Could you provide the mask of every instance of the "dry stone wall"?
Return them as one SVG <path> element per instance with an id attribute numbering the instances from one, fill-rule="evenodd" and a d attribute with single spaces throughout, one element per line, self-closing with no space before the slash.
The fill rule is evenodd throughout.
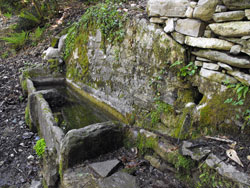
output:
<path id="1" fill-rule="evenodd" d="M 196 66 L 201 67 L 199 75 L 215 82 L 222 83 L 226 78 L 233 84 L 237 80 L 249 86 L 250 82 L 249 68 L 250 68 L 250 0 L 201 0 L 197 1 L 185 0 L 149 0 L 147 7 L 148 14 L 150 18 L 150 23 L 160 24 L 164 27 L 164 31 L 175 39 L 178 43 L 189 46 L 192 56 L 190 61 L 194 61 Z"/>

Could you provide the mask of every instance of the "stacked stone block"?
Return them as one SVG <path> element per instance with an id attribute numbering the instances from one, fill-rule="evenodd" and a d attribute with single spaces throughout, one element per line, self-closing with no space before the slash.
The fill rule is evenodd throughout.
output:
<path id="1" fill-rule="evenodd" d="M 189 46 L 190 51 L 193 56 L 190 60 L 194 61 L 196 65 L 200 67 L 200 76 L 216 82 L 221 83 L 226 79 L 234 83 L 237 80 L 249 86 L 250 82 L 249 68 L 250 68 L 250 0 L 184 0 L 149 0 L 147 7 L 148 14 L 150 18 L 150 23 L 160 24 L 164 27 L 164 31 L 180 44 Z"/>

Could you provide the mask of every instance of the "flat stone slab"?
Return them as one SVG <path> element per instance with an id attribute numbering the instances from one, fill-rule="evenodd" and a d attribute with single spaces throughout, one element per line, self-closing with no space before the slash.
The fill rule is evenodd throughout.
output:
<path id="1" fill-rule="evenodd" d="M 211 70 L 219 70 L 219 65 L 212 63 L 203 63 L 203 68 Z"/>
<path id="2" fill-rule="evenodd" d="M 210 29 L 216 34 L 219 35 L 227 37 L 238 37 L 250 35 L 250 21 L 235 21 L 237 22 L 233 22 L 219 23 L 209 24 Z"/>
<path id="3" fill-rule="evenodd" d="M 248 86 L 250 86 L 250 75 L 248 74 L 242 73 L 244 72 L 236 71 L 228 71 L 228 75 L 229 74 L 233 76 L 238 80 Z"/>
<path id="4" fill-rule="evenodd" d="M 211 70 L 206 70 L 208 69 L 201 68 L 200 73 L 199 72 L 200 76 L 201 76 L 208 79 L 209 80 L 220 83 L 222 83 L 226 81 L 229 81 L 231 83 L 237 83 L 237 80 L 233 77 L 227 75 L 223 73 Z"/>
<path id="5" fill-rule="evenodd" d="M 196 37 L 202 36 L 204 32 L 205 28 L 205 27 L 204 23 L 199 20 L 193 19 L 189 19 L 190 18 L 186 19 L 181 19 L 177 20 L 177 21 L 175 29 L 178 32 L 185 35 Z"/>
<path id="6" fill-rule="evenodd" d="M 218 65 L 226 70 L 231 71 L 234 69 L 230 66 L 226 64 L 218 62 Z"/>
<path id="7" fill-rule="evenodd" d="M 241 68 L 250 68 L 250 59 L 248 57 L 242 56 L 233 56 L 229 55 L 226 53 L 218 51 L 210 50 L 200 50 L 196 52 L 192 52 L 192 54 L 193 54 L 200 57 L 209 59 L 215 61 L 224 63 L 233 66 Z"/>
<path id="8" fill-rule="evenodd" d="M 231 48 L 234 44 L 230 42 L 224 40 L 213 38 L 195 37 L 186 36 L 185 39 L 185 44 L 189 45 L 190 46 L 196 47 L 209 49 L 226 50 L 230 50 Z"/>
<path id="9" fill-rule="evenodd" d="M 245 9 L 250 8 L 250 5 L 249 0 L 222 0 L 224 4 L 228 9 L 233 10 Z"/>
<path id="10" fill-rule="evenodd" d="M 188 7 L 189 1 L 187 0 L 149 0 L 147 6 L 148 13 L 150 17 L 155 17 L 159 16 L 164 17 L 185 17 L 185 14 Z"/>
<path id="11" fill-rule="evenodd" d="M 139 188 L 136 183 L 136 179 L 135 177 L 130 175 L 126 173 L 121 172 L 117 172 L 111 176 L 100 181 L 99 184 L 100 188 Z"/>
<path id="12" fill-rule="evenodd" d="M 106 177 L 110 175 L 115 168 L 119 165 L 120 161 L 116 159 L 112 160 L 110 160 L 102 162 L 93 163 L 89 165 L 94 171 L 102 177 Z"/>
<path id="13" fill-rule="evenodd" d="M 234 21 L 238 21 L 243 19 L 245 16 L 245 11 L 232 11 L 228 12 L 216 13 L 213 15 L 213 20 L 216 22 Z"/>

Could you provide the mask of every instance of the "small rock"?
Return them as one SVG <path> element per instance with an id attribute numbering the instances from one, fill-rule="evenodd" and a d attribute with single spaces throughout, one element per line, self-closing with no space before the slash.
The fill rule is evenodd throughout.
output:
<path id="1" fill-rule="evenodd" d="M 250 155 L 248 155 L 247 158 L 250 162 Z"/>
<path id="2" fill-rule="evenodd" d="M 26 144 L 23 143 L 18 144 L 23 147 L 26 147 L 28 147 L 24 145 Z"/>
<path id="3" fill-rule="evenodd" d="M 219 65 L 212 63 L 203 63 L 203 68 L 211 70 L 219 70 Z"/>
<path id="4" fill-rule="evenodd" d="M 199 61 L 195 61 L 195 66 L 202 67 L 203 66 L 203 62 Z"/>
<path id="5" fill-rule="evenodd" d="M 22 137 L 24 139 L 30 139 L 33 135 L 35 133 L 29 132 L 25 132 Z"/>
<path id="6" fill-rule="evenodd" d="M 210 30 L 205 30 L 204 33 L 204 37 L 211 38 L 212 36 L 212 31 Z"/>
<path id="7" fill-rule="evenodd" d="M 20 153 L 24 151 L 22 149 L 18 149 L 18 153 L 19 151 Z"/>
<path id="8" fill-rule="evenodd" d="M 30 155 L 26 158 L 29 160 L 34 160 L 34 156 L 32 155 Z"/>
<path id="9" fill-rule="evenodd" d="M 17 120 L 15 119 L 11 122 L 13 123 L 17 123 Z"/>
<path id="10" fill-rule="evenodd" d="M 136 4 L 131 4 L 132 9 L 134 7 L 136 7 Z"/>
<path id="11" fill-rule="evenodd" d="M 11 156 L 13 159 L 14 155 L 15 154 L 10 154 L 10 158 Z"/>
<path id="12" fill-rule="evenodd" d="M 171 35 L 178 43 L 183 44 L 184 44 L 185 38 L 186 37 L 182 34 L 177 32 L 172 32 Z"/>
<path id="13" fill-rule="evenodd" d="M 234 69 L 230 66 L 226 64 L 218 62 L 218 65 L 226 70 L 231 71 Z"/>
<path id="14" fill-rule="evenodd" d="M 19 121 L 19 123 L 18 123 L 20 126 L 24 124 L 24 121 Z"/>
<path id="15" fill-rule="evenodd" d="M 245 15 L 249 21 L 250 19 L 250 9 L 246 9 L 245 11 Z"/>
<path id="16" fill-rule="evenodd" d="M 222 5 L 217 5 L 215 11 L 215 13 L 218 13 L 227 11 L 227 10 L 226 6 Z"/>
<path id="17" fill-rule="evenodd" d="M 190 6 L 191 8 L 195 8 L 197 4 L 197 2 L 192 1 L 191 3 L 190 1 Z"/>
<path id="18" fill-rule="evenodd" d="M 4 163 L 6 161 L 0 161 L 0 168 Z"/>
<path id="19" fill-rule="evenodd" d="M 230 53 L 234 55 L 238 55 L 241 51 L 242 47 L 239 45 L 235 45 L 231 47 L 230 52 Z"/>
<path id="20" fill-rule="evenodd" d="M 193 13 L 194 9 L 190 7 L 189 6 L 185 14 L 185 16 L 188 18 L 192 18 L 193 17 Z"/>
<path id="21" fill-rule="evenodd" d="M 37 181 L 33 180 L 32 181 L 30 188 L 42 188 L 42 184 L 41 181 Z"/>
<path id="22" fill-rule="evenodd" d="M 165 25 L 164 30 L 166 33 L 170 33 L 174 31 L 174 20 L 171 18 L 169 18 L 166 22 L 166 27 Z"/>

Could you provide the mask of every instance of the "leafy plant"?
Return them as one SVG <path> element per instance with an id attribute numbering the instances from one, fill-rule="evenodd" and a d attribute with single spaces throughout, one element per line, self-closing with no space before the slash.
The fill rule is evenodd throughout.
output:
<path id="1" fill-rule="evenodd" d="M 192 76 L 197 72 L 195 71 L 199 68 L 192 62 L 191 62 L 187 65 L 183 66 L 179 69 L 178 76 L 184 77 L 188 76 Z M 184 63 L 180 61 L 177 61 L 171 65 L 170 68 L 175 67 Z"/>
<path id="2" fill-rule="evenodd" d="M 13 48 L 18 49 L 23 46 L 26 42 L 28 38 L 28 33 L 23 31 L 20 33 L 13 33 L 8 37 L 4 37 L 0 38 L 1 40 L 5 41 L 9 44 L 11 44 Z"/>
<path id="3" fill-rule="evenodd" d="M 43 138 L 37 141 L 35 146 L 34 147 L 35 150 L 37 155 L 40 157 L 42 157 L 43 153 L 44 154 L 46 146 L 46 143 L 44 139 Z"/>
<path id="4" fill-rule="evenodd" d="M 44 29 L 42 29 L 39 27 L 37 27 L 35 31 L 32 33 L 31 33 L 30 37 L 31 35 L 31 39 L 33 42 L 33 44 L 37 44 L 36 43 L 41 37 L 44 31 Z"/>
<path id="5" fill-rule="evenodd" d="M 32 21 L 38 24 L 42 23 L 41 22 L 41 19 L 36 17 L 36 16 L 31 13 L 27 11 L 24 11 L 20 13 L 19 17 L 24 18 L 28 20 Z"/>
<path id="6" fill-rule="evenodd" d="M 6 17 L 8 19 L 10 19 L 12 16 L 13 15 L 9 12 L 3 14 L 5 18 Z"/>

